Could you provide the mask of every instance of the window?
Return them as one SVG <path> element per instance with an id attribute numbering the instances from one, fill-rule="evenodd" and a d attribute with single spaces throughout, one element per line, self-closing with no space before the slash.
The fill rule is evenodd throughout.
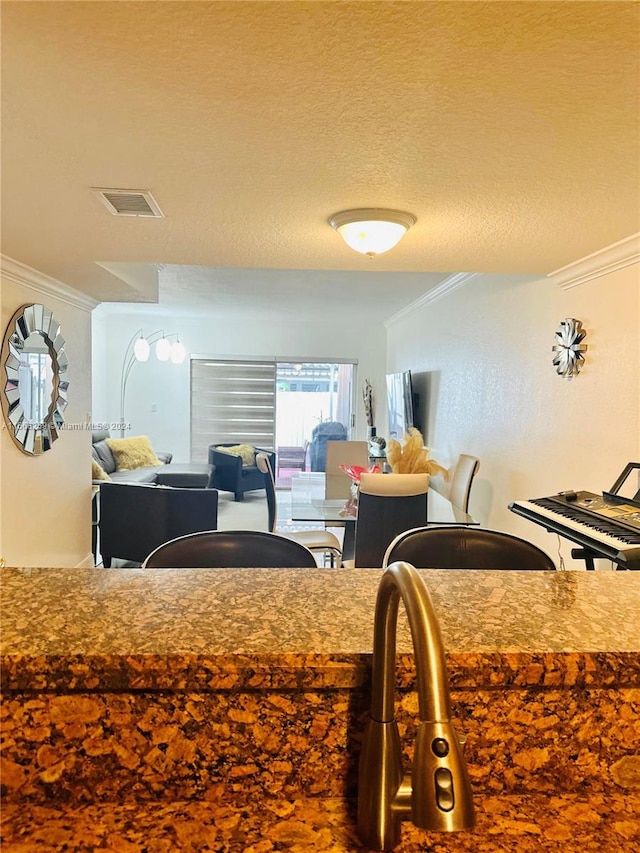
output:
<path id="1" fill-rule="evenodd" d="M 350 362 L 277 361 L 276 426 L 276 449 L 278 453 L 276 484 L 284 487 L 289 485 L 291 476 L 299 469 L 306 470 L 311 464 L 309 448 L 313 446 L 315 428 L 325 422 L 338 422 L 344 426 L 345 434 L 349 436 L 352 425 L 352 410 L 355 364 Z M 292 465 L 286 463 L 286 458 L 299 460 Z"/>
<path id="2" fill-rule="evenodd" d="M 272 450 L 275 446 L 275 411 L 276 365 L 274 361 L 197 359 L 191 360 L 191 460 L 196 461 L 207 461 L 209 444 L 227 443 L 250 444 Z"/>
<path id="3" fill-rule="evenodd" d="M 351 432 L 355 362 L 288 361 L 273 359 L 226 359 L 195 357 L 191 361 L 191 460 L 207 461 L 209 445 L 225 443 L 249 444 L 278 452 L 284 457 L 296 451 L 302 462 L 295 467 L 304 469 L 306 462 L 306 450 L 313 440 L 315 427 L 322 423 L 337 422 L 343 425 L 347 437 Z M 278 465 L 276 473 L 278 485 L 287 485 L 291 472 L 283 473 Z"/>

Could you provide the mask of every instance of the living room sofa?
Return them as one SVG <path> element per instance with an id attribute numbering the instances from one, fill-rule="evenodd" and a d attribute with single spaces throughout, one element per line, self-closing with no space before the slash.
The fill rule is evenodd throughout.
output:
<path id="1" fill-rule="evenodd" d="M 209 462 L 214 468 L 212 480 L 213 487 L 219 490 L 233 492 L 235 501 L 243 500 L 245 492 L 254 490 L 265 489 L 265 476 L 257 467 L 255 461 L 255 453 L 264 453 L 268 458 L 273 471 L 275 470 L 276 456 L 274 452 L 247 445 L 239 445 L 231 443 L 223 443 L 216 445 L 210 445 L 208 453 Z M 241 455 L 228 452 L 218 448 L 237 448 L 239 447 L 250 447 L 250 454 L 243 459 Z"/>
<path id="2" fill-rule="evenodd" d="M 113 482 L 102 482 L 100 486 L 99 549 L 104 567 L 109 568 L 114 558 L 140 564 L 159 545 L 176 537 L 202 531 L 217 529 L 218 493 L 216 489 L 198 488 L 155 488 L 152 484 Z"/>
<path id="3" fill-rule="evenodd" d="M 158 466 L 145 466 L 124 470 L 118 470 L 115 457 L 107 442 L 110 435 L 108 429 L 92 432 L 92 456 L 100 465 L 111 481 L 118 483 L 165 485 L 186 488 L 212 488 L 213 469 L 211 465 L 206 463 L 172 463 L 172 452 L 153 451 L 162 464 Z M 93 484 L 98 485 L 104 481 L 94 479 Z"/>

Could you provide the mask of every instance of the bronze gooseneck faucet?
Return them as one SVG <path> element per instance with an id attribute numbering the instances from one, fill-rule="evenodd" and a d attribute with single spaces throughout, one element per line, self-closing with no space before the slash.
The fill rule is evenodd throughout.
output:
<path id="1" fill-rule="evenodd" d="M 475 822 L 472 795 L 460 744 L 452 723 L 445 655 L 437 620 L 428 590 L 416 569 L 408 563 L 398 562 L 386 568 L 379 586 L 375 611 L 371 710 L 363 740 L 359 769 L 357 830 L 361 841 L 373 850 L 390 851 L 400 842 L 401 819 L 408 818 L 418 827 L 429 830 L 448 831 L 471 829 Z M 404 602 L 411 631 L 416 667 L 420 720 L 415 745 L 412 771 L 404 777 L 399 732 L 394 718 L 396 635 L 399 598 Z"/>

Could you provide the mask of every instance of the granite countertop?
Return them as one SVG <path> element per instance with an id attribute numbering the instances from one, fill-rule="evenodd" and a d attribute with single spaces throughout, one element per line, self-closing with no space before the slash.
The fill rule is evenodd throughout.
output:
<path id="1" fill-rule="evenodd" d="M 28 693 L 43 696 L 71 691 L 114 692 L 162 688 L 150 696 L 185 690 L 224 691 L 296 690 L 356 688 L 367 680 L 372 646 L 373 612 L 381 570 L 193 569 L 160 570 L 43 568 L 0 570 L 2 619 L 2 683 L 9 702 L 33 704 Z M 631 572 L 556 572 L 424 571 L 440 622 L 452 688 L 481 688 L 543 686 L 555 697 L 561 687 L 613 688 L 612 697 L 625 695 L 625 708 L 631 709 L 640 684 L 640 576 Z M 134 853 L 257 853 L 359 853 L 364 850 L 355 837 L 353 803 L 332 797 L 253 797 L 250 803 L 173 798 L 145 801 L 108 799 L 101 802 L 5 802 L 0 820 L 2 848 L 15 853 L 101 850 Z M 640 853 L 640 798 L 633 778 L 625 788 L 590 786 L 587 792 L 543 791 L 475 797 L 477 822 L 474 832 L 426 833 L 404 824 L 398 853 L 540 853 L 582 853 L 586 851 Z M 411 639 L 400 607 L 397 681 L 411 688 L 414 676 Z"/>
<path id="2" fill-rule="evenodd" d="M 344 800 L 290 800 L 257 801 L 249 810 L 218 806 L 210 802 L 114 803 L 77 807 L 65 803 L 55 806 L 5 805 L 0 822 L 0 832 L 4 830 L 2 849 L 14 853 L 46 853 L 102 851 L 109 853 L 273 853 L 363 853 L 367 849 L 357 840 L 353 816 Z M 639 797 L 623 794 L 586 798 L 574 795 L 532 795 L 476 798 L 476 828 L 472 831 L 445 833 L 424 832 L 404 822 L 401 842 L 395 853 L 594 853 L 640 853 Z"/>
<path id="3" fill-rule="evenodd" d="M 1 646 L 3 689 L 55 689 L 139 688 L 260 687 L 267 680 L 270 687 L 353 687 L 363 682 L 372 646 L 373 612 L 381 571 L 362 569 L 33 569 L 5 569 L 1 571 L 3 625 Z M 440 621 L 452 687 L 501 682 L 555 686 L 595 683 L 640 685 L 640 576 L 631 572 L 432 571 L 423 571 Z M 411 678 L 411 642 L 401 606 L 398 631 L 399 677 Z"/>

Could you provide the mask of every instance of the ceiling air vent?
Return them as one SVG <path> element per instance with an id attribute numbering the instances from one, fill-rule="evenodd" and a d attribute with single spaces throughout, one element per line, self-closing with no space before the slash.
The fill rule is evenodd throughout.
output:
<path id="1" fill-rule="evenodd" d="M 94 193 L 113 215 L 161 218 L 165 216 L 149 190 L 136 190 L 92 188 Z"/>

